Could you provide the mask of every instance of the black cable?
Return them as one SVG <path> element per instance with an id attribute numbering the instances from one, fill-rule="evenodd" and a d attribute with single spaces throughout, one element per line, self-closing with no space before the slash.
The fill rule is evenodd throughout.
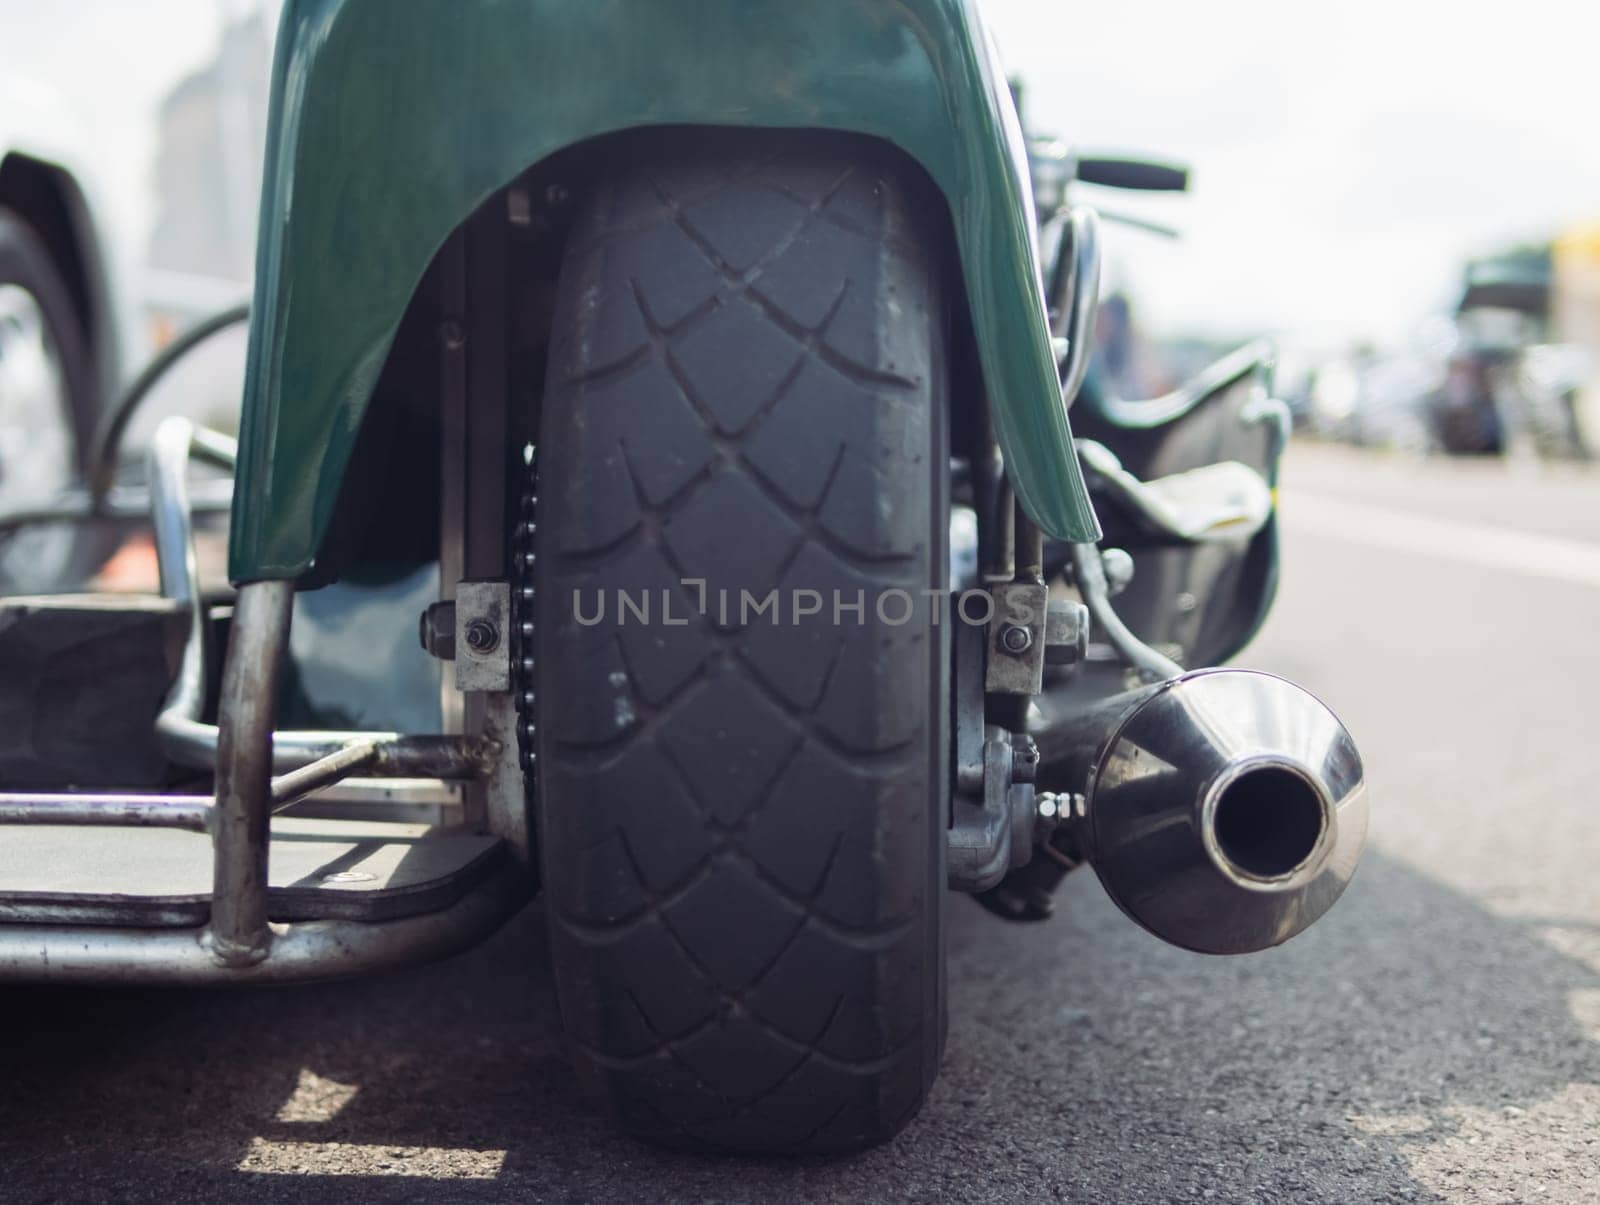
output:
<path id="1" fill-rule="evenodd" d="M 102 515 L 105 501 L 113 485 L 120 460 L 121 445 L 131 419 L 154 386 L 183 358 L 196 347 L 214 335 L 248 319 L 250 311 L 249 303 L 240 303 L 207 318 L 177 337 L 157 354 L 119 398 L 96 437 L 88 474 L 91 514 Z"/>

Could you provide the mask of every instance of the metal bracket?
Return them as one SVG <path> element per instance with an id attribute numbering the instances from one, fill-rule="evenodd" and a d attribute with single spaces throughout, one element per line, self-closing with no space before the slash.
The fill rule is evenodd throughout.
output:
<path id="1" fill-rule="evenodd" d="M 1032 855 L 1037 808 L 1032 777 L 1039 757 L 1030 739 L 1017 737 L 997 725 L 986 728 L 983 759 L 984 775 L 982 794 L 978 797 L 958 795 L 954 797 L 952 823 L 947 836 L 947 883 L 951 889 L 979 893 L 993 887 L 1013 868 L 1027 863 Z"/>
<path id="2" fill-rule="evenodd" d="M 1041 582 L 996 583 L 991 589 L 995 609 L 988 630 L 988 656 L 984 687 L 989 694 L 1032 695 L 1042 692 L 1046 647 L 1046 623 L 1048 607 L 1048 588 Z"/>
<path id="3" fill-rule="evenodd" d="M 457 689 L 463 692 L 506 692 L 511 686 L 510 641 L 510 586 L 505 581 L 462 581 L 457 586 L 455 597 L 455 678 Z"/>

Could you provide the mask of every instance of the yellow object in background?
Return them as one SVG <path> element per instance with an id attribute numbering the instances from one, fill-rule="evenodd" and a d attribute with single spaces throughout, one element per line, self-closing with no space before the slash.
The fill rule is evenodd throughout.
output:
<path id="1" fill-rule="evenodd" d="M 1600 220 L 1576 225 L 1561 233 L 1553 243 L 1553 278 L 1552 321 L 1555 338 L 1584 348 L 1588 354 L 1588 374 L 1576 402 L 1579 427 L 1592 442 L 1600 433 Z"/>

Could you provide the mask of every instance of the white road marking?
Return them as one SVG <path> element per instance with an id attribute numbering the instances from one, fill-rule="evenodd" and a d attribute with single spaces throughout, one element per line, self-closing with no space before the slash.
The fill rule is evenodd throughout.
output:
<path id="1" fill-rule="evenodd" d="M 1600 544 L 1523 531 L 1508 527 L 1434 517 L 1288 489 L 1281 494 L 1280 515 L 1286 528 L 1313 532 L 1322 536 L 1500 571 L 1541 577 L 1600 588 Z"/>
<path id="2" fill-rule="evenodd" d="M 414 1177 L 436 1179 L 494 1179 L 499 1175 L 509 1152 L 502 1150 L 485 1150 L 357 1144 L 280 1141 L 255 1137 L 236 1170 L 259 1174 L 334 1176 L 338 1175 Z"/>

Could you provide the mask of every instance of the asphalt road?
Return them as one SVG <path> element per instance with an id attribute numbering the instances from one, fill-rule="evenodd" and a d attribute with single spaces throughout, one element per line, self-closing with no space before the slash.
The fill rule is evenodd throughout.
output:
<path id="1" fill-rule="evenodd" d="M 888 1147 L 840 1161 L 725 1161 L 664 1154 L 617 1137 L 578 1099 L 548 1029 L 549 992 L 536 969 L 539 918 L 528 912 L 486 946 L 446 964 L 350 985 L 238 993 L 12 990 L 0 997 L 0 1193 L 4 1201 L 525 1200 L 1374 1201 L 1600 1201 L 1600 705 L 1600 475 L 1446 463 L 1412 464 L 1323 449 L 1295 452 L 1283 496 L 1287 543 L 1284 589 L 1269 629 L 1240 661 L 1297 677 L 1341 712 L 1362 744 L 1376 798 L 1372 846 L 1346 901 L 1324 922 L 1280 951 L 1224 961 L 1183 954 L 1132 928 L 1085 873 L 1064 887 L 1059 917 L 1046 926 L 1008 927 L 960 901 L 952 913 L 950 1046 L 942 1079 L 920 1119 Z"/>

